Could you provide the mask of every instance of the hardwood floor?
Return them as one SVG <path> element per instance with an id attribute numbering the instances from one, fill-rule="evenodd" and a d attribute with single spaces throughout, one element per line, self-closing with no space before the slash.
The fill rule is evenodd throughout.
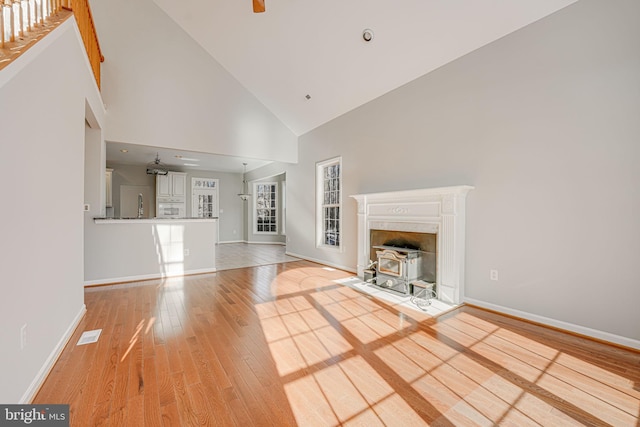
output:
<path id="1" fill-rule="evenodd" d="M 277 244 L 258 244 L 236 243 L 225 243 L 216 245 L 215 263 L 217 271 L 238 268 L 249 267 L 294 261 L 299 259 L 286 255 L 286 246 Z"/>
<path id="2" fill-rule="evenodd" d="M 539 425 L 544 426 L 589 425 L 640 426 L 640 354 L 569 335 L 471 307 L 462 307 L 436 318 L 407 307 L 396 306 L 337 283 L 351 274 L 305 261 L 299 261 L 142 283 L 138 286 L 86 290 L 87 314 L 33 403 L 70 403 L 71 425 L 148 426 L 234 425 L 321 426 L 348 425 L 446 426 L 459 425 Z M 98 343 L 75 346 L 82 331 L 103 328 Z"/>

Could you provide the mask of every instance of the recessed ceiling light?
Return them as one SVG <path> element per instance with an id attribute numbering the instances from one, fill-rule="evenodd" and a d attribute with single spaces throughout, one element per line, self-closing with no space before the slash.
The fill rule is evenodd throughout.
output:
<path id="1" fill-rule="evenodd" d="M 374 38 L 374 34 L 372 30 L 370 29 L 365 29 L 364 31 L 363 29 L 362 37 L 365 42 L 370 42 Z"/>
<path id="2" fill-rule="evenodd" d="M 129 152 L 128 151 L 127 149 L 121 149 L 120 152 L 125 153 Z"/>

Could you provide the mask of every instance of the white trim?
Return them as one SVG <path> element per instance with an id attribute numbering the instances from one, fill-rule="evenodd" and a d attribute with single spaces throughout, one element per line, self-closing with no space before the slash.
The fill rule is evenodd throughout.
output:
<path id="1" fill-rule="evenodd" d="M 358 271 L 351 267 L 349 267 L 328 262 L 326 260 L 322 260 L 306 256 L 307 255 L 302 255 L 287 251 L 285 251 L 285 255 L 287 255 L 305 260 L 335 268 L 349 272 L 354 273 Z"/>
<path id="2" fill-rule="evenodd" d="M 269 181 L 257 180 L 252 182 L 253 196 L 253 209 L 252 213 L 253 231 L 253 235 L 261 235 L 276 236 L 280 235 L 280 219 L 279 196 L 279 186 L 277 181 Z M 258 224 L 257 221 L 258 217 L 257 212 L 257 203 L 258 195 L 257 186 L 260 185 L 271 186 L 275 195 L 275 208 L 268 207 L 267 210 L 272 210 L 273 208 L 276 212 L 275 219 L 276 231 L 257 231 Z"/>
<path id="3" fill-rule="evenodd" d="M 217 243 L 219 244 L 229 244 L 236 243 L 255 244 L 273 244 L 286 246 L 286 242 L 273 242 L 257 241 L 241 240 L 237 240 L 235 241 L 227 241 Z"/>
<path id="4" fill-rule="evenodd" d="M 640 350 L 640 341 L 598 330 L 554 319 L 522 311 L 502 306 L 471 298 L 465 298 L 464 302 L 498 312 L 510 315 L 534 322 L 593 338 L 631 348 Z"/>
<path id="5" fill-rule="evenodd" d="M 273 242 L 255 241 L 246 241 L 243 243 L 249 244 L 253 244 L 272 245 L 279 245 L 286 246 L 286 243 L 282 242 Z"/>
<path id="6" fill-rule="evenodd" d="M 359 277 L 363 277 L 364 271 L 369 264 L 370 230 L 375 229 L 433 233 L 437 234 L 436 279 L 437 299 L 450 304 L 459 304 L 464 296 L 465 236 L 466 194 L 475 187 L 465 185 L 457 186 L 418 189 L 379 193 L 358 194 L 350 196 L 357 201 L 357 269 Z"/>
<path id="7" fill-rule="evenodd" d="M 280 231 L 279 235 L 286 236 L 286 176 L 284 180 L 280 181 L 280 206 L 281 208 L 279 213 L 280 215 Z"/>
<path id="8" fill-rule="evenodd" d="M 129 276 L 106 278 L 88 281 L 84 281 L 84 286 L 87 287 L 115 283 L 138 281 L 151 280 L 173 277 L 177 277 L 196 274 L 214 273 L 218 270 L 215 268 L 202 269 L 190 270 L 182 272 L 168 273 L 158 273 L 143 275 Z"/>
<path id="9" fill-rule="evenodd" d="M 315 226 L 316 230 L 315 241 L 315 247 L 318 249 L 327 249 L 341 253 L 345 252 L 342 232 L 342 228 L 344 224 L 343 219 L 344 212 L 343 193 L 343 171 L 342 156 L 337 156 L 326 160 L 315 163 L 315 198 L 316 202 L 315 213 Z M 339 200 L 337 206 L 339 210 L 338 226 L 340 227 L 339 240 L 340 243 L 337 246 L 324 244 L 325 235 L 324 234 L 324 219 L 323 215 L 324 199 L 324 168 L 335 164 L 339 165 Z"/>
<path id="10" fill-rule="evenodd" d="M 86 307 L 83 303 L 80 310 L 58 342 L 32 382 L 23 395 L 18 404 L 30 404 L 56 363 L 60 355 L 71 338 L 86 312 Z"/>

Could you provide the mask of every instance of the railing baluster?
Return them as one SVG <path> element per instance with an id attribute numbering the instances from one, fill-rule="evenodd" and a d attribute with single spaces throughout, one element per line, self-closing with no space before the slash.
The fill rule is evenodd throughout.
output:
<path id="1" fill-rule="evenodd" d="M 4 48 L 5 40 L 4 16 L 4 12 L 5 6 L 4 8 L 4 4 L 3 0 L 1 4 L 0 2 L 0 30 L 1 34 L 0 35 L 0 48 Z"/>
<path id="2" fill-rule="evenodd" d="M 24 37 L 25 33 L 24 28 L 24 20 L 22 2 L 18 0 L 16 2 L 18 9 L 19 32 L 19 37 Z"/>
<path id="3" fill-rule="evenodd" d="M 11 5 L 10 20 L 11 33 L 10 38 L 10 42 L 14 42 L 15 40 L 15 15 L 13 5 Z"/>
<path id="4" fill-rule="evenodd" d="M 30 4 L 30 0 L 23 0 L 24 6 L 23 12 L 25 16 L 26 22 L 26 26 L 28 32 L 32 31 L 31 12 Z"/>

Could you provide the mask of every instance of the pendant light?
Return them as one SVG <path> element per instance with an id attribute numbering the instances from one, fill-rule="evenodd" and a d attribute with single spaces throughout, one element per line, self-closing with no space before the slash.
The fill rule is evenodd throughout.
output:
<path id="1" fill-rule="evenodd" d="M 158 152 L 154 161 L 148 164 L 147 165 L 146 173 L 152 175 L 166 175 L 168 174 L 168 170 L 163 163 L 161 163 Z"/>
<path id="2" fill-rule="evenodd" d="M 245 180 L 246 169 L 247 163 L 243 163 L 242 187 L 242 193 L 237 194 L 243 201 L 247 201 L 249 199 L 250 195 L 247 190 L 246 187 L 246 178 Z"/>

